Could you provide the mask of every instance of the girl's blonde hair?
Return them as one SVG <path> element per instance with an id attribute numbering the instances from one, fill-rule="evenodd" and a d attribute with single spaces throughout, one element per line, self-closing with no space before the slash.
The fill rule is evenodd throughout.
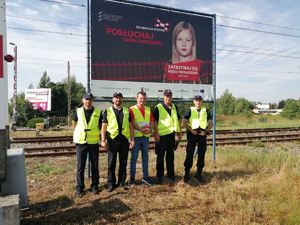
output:
<path id="1" fill-rule="evenodd" d="M 190 23 L 184 21 L 180 21 L 174 28 L 172 38 L 172 63 L 176 63 L 179 62 L 179 54 L 177 50 L 176 44 L 177 38 L 179 34 L 182 30 L 189 30 L 192 35 L 192 60 L 195 60 L 196 58 L 196 37 L 194 29 Z"/>

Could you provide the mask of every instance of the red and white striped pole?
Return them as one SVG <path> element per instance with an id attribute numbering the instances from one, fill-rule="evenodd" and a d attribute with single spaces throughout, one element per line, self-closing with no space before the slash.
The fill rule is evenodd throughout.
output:
<path id="1" fill-rule="evenodd" d="M 17 121 L 16 122 L 17 106 L 17 74 L 17 45 L 14 43 L 10 42 L 9 44 L 14 46 L 14 74 L 13 79 L 14 77 L 13 88 L 13 107 L 12 124 L 12 128 L 13 130 L 15 126 Z"/>

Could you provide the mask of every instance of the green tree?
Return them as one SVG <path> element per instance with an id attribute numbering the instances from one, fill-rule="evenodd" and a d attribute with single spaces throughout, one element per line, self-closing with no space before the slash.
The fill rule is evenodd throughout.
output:
<path id="1" fill-rule="evenodd" d="M 51 98 L 52 106 L 52 111 L 58 116 L 67 116 L 68 97 L 67 94 L 68 87 L 66 82 L 66 78 L 61 82 L 56 83 L 50 82 L 49 81 L 48 88 L 51 88 L 51 92 L 52 94 Z M 82 101 L 82 97 L 83 95 L 86 91 L 82 83 L 77 83 L 75 75 L 70 78 L 71 88 L 71 108 L 73 109 L 79 105 Z"/>
<path id="2" fill-rule="evenodd" d="M 269 106 L 270 104 L 270 109 L 277 109 L 278 107 L 276 103 L 270 103 Z"/>
<path id="3" fill-rule="evenodd" d="M 223 94 L 217 101 L 217 114 L 224 115 L 233 115 L 235 110 L 235 97 L 230 93 L 228 89 L 226 89 L 223 93 Z"/>
<path id="4" fill-rule="evenodd" d="M 281 114 L 284 117 L 286 117 L 290 119 L 300 118 L 300 102 L 298 100 L 292 99 L 288 99 L 285 101 L 285 105 Z"/>
<path id="5" fill-rule="evenodd" d="M 19 126 L 26 126 L 27 121 L 33 118 L 33 117 L 42 116 L 42 113 L 34 109 L 33 109 L 32 105 L 29 101 L 25 100 L 25 94 L 23 93 L 17 95 L 16 104 L 17 107 L 15 108 L 17 109 L 16 116 L 16 125 Z M 13 100 L 12 98 L 10 100 L 9 111 L 11 118 L 12 116 Z"/>
<path id="6" fill-rule="evenodd" d="M 28 89 L 34 89 L 34 87 L 32 83 L 30 83 L 30 86 L 29 84 Z"/>
<path id="7" fill-rule="evenodd" d="M 278 103 L 278 109 L 283 109 L 285 106 L 285 102 L 286 101 L 282 100 Z"/>
<path id="8" fill-rule="evenodd" d="M 48 88 L 49 84 L 51 81 L 50 82 L 50 78 L 47 74 L 47 70 L 46 72 L 45 70 L 39 82 L 38 88 Z"/>
<path id="9" fill-rule="evenodd" d="M 234 114 L 241 114 L 248 115 L 252 113 L 253 106 L 249 101 L 244 98 L 240 98 L 235 101 L 234 112 Z"/>

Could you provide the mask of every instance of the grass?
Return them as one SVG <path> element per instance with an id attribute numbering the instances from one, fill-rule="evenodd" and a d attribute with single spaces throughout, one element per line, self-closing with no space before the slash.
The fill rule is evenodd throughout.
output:
<path id="1" fill-rule="evenodd" d="M 242 116 L 243 115 L 228 116 L 220 115 L 222 116 L 217 115 L 217 129 L 231 129 L 262 128 L 272 128 L 293 127 L 300 127 L 300 120 L 295 119 L 293 120 L 288 119 L 283 117 L 279 115 L 262 115 L 250 114 L 252 115 Z"/>
<path id="2" fill-rule="evenodd" d="M 107 174 L 107 155 L 100 155 L 101 187 L 101 194 L 96 196 L 89 192 L 85 192 L 84 198 L 78 199 L 74 198 L 75 173 L 76 157 L 67 157 L 44 159 L 27 159 L 28 185 L 30 204 L 30 209 L 22 213 L 22 224 L 167 224 L 216 224 L 220 225 L 235 224 L 276 224 L 293 225 L 300 224 L 300 143 L 267 144 L 263 146 L 227 146 L 217 148 L 217 162 L 212 162 L 210 149 L 207 153 L 204 175 L 207 181 L 200 185 L 194 177 L 195 171 L 195 164 L 191 174 L 192 178 L 188 184 L 183 182 L 183 163 L 185 156 L 185 151 L 179 149 L 176 153 L 175 162 L 177 180 L 174 184 L 165 177 L 163 185 L 155 185 L 150 187 L 143 185 L 137 185 L 126 191 L 119 188 L 110 193 L 104 190 Z M 149 170 L 150 176 L 155 177 L 155 162 L 156 156 L 151 152 L 150 157 Z M 137 166 L 137 178 L 142 179 L 140 160 Z M 87 188 L 90 181 L 86 181 Z"/>
<path id="3" fill-rule="evenodd" d="M 41 162 L 37 164 L 33 162 L 28 162 L 27 167 L 27 174 L 30 179 L 32 178 L 33 179 L 41 177 L 46 177 L 52 175 L 61 175 L 72 170 L 73 168 L 73 166 L 69 165 L 60 165 L 52 158 L 48 159 L 50 160 L 45 161 L 41 161 Z"/>

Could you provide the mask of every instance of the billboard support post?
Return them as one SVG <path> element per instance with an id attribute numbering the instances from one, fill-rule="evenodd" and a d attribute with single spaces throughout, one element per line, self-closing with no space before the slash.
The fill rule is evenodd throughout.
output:
<path id="1" fill-rule="evenodd" d="M 67 71 L 68 75 L 67 76 L 67 83 L 68 87 L 67 91 L 68 99 L 68 127 L 72 126 L 71 125 L 71 88 L 70 73 L 70 64 L 68 60 L 67 66 L 68 64 Z"/>
<path id="2" fill-rule="evenodd" d="M 213 26 L 213 104 L 213 137 L 212 154 L 213 154 L 212 157 L 213 162 L 215 162 L 216 158 L 216 15 L 214 15 Z"/>
<path id="3" fill-rule="evenodd" d="M 87 92 L 90 92 L 90 0 L 87 0 Z"/>
<path id="4" fill-rule="evenodd" d="M 90 92 L 91 88 L 90 87 L 90 0 L 87 0 L 87 92 Z M 87 160 L 87 177 L 90 178 L 91 176 L 91 167 L 89 158 L 89 154 L 88 153 Z"/>

